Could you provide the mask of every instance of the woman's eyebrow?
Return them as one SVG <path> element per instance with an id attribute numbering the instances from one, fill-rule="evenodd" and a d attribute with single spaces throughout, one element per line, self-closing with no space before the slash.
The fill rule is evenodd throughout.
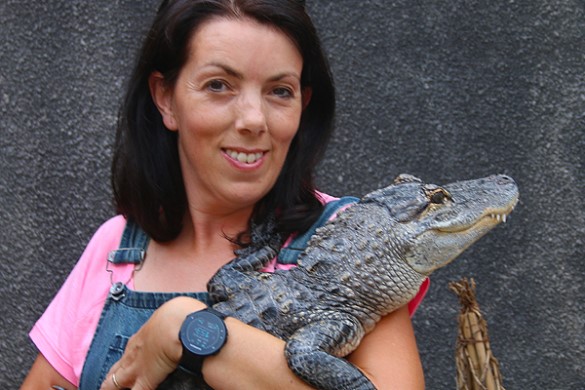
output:
<path id="1" fill-rule="evenodd" d="M 300 80 L 300 75 L 295 72 L 291 72 L 293 71 L 289 72 L 284 72 L 277 74 L 269 79 L 269 81 L 278 81 L 288 77 L 291 77 L 297 80 Z"/>
<path id="2" fill-rule="evenodd" d="M 243 74 L 237 71 L 228 65 L 218 62 L 210 62 L 208 63 L 203 65 L 203 69 L 215 67 L 213 68 L 219 68 L 229 75 L 240 79 L 243 79 Z"/>
<path id="3" fill-rule="evenodd" d="M 244 75 L 230 66 L 220 62 L 211 62 L 203 66 L 204 68 L 211 67 L 215 67 L 221 69 L 229 75 L 235 77 L 239 79 L 243 79 Z M 281 80 L 287 77 L 292 77 L 296 79 L 300 80 L 300 75 L 293 71 L 286 71 L 276 74 L 268 79 L 270 81 L 276 81 Z"/>

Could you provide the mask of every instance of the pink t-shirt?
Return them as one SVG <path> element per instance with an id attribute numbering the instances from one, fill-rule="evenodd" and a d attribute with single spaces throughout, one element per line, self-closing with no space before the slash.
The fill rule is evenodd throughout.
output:
<path id="1" fill-rule="evenodd" d="M 121 216 L 116 216 L 103 224 L 94 235 L 76 265 L 59 291 L 44 313 L 31 330 L 30 337 L 39 350 L 56 371 L 72 383 L 78 386 L 85 359 L 91 343 L 105 302 L 113 282 L 121 281 L 127 285 L 130 290 L 134 288 L 133 274 L 134 264 L 109 265 L 111 272 L 106 271 L 108 253 L 118 248 L 127 221 Z M 412 316 L 428 290 L 429 283 L 428 278 L 423 284 L 417 296 L 407 305 Z M 277 264 L 276 259 L 263 270 L 270 273 L 277 269 L 289 269 L 291 265 Z M 324 194 L 319 194 L 324 203 L 337 199 Z"/>

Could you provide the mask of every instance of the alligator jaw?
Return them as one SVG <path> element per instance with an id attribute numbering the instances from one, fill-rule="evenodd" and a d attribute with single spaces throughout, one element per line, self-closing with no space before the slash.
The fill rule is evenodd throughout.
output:
<path id="1" fill-rule="evenodd" d="M 436 228 L 437 231 L 447 233 L 453 233 L 462 232 L 466 230 L 474 228 L 478 224 L 483 223 L 496 225 L 507 222 L 508 217 L 514 209 L 519 199 L 515 198 L 510 203 L 504 207 L 496 209 L 489 209 L 484 211 L 479 218 L 477 218 L 466 224 L 455 224 L 448 226 L 441 226 Z"/>
<path id="2" fill-rule="evenodd" d="M 515 207 L 518 201 L 518 196 L 516 195 L 500 208 L 489 208 L 483 211 L 478 218 L 473 219 L 467 223 L 458 223 L 446 226 L 431 228 L 414 238 L 410 249 L 405 255 L 405 261 L 417 272 L 424 275 L 429 275 L 437 269 L 443 267 L 451 262 L 470 246 L 499 224 L 507 221 L 509 215 Z"/>
<path id="3" fill-rule="evenodd" d="M 471 228 L 453 232 L 448 232 L 436 230 L 429 230 L 416 237 L 413 247 L 406 255 L 405 259 L 412 269 L 421 274 L 425 275 L 429 275 L 437 269 L 443 267 L 451 262 L 457 257 L 466 249 L 483 236 L 498 224 L 495 219 L 489 218 L 483 218 Z"/>

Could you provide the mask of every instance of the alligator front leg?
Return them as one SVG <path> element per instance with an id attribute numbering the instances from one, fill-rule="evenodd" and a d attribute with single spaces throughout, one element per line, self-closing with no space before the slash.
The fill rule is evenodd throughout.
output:
<path id="1" fill-rule="evenodd" d="M 285 349 L 285 353 L 289 366 L 294 373 L 306 382 L 317 388 L 327 390 L 375 390 L 375 386 L 371 382 L 358 368 L 339 356 L 345 356 L 356 348 L 364 334 L 363 327 L 353 317 L 338 313 L 326 319 L 312 323 L 296 331 L 287 342 Z"/>

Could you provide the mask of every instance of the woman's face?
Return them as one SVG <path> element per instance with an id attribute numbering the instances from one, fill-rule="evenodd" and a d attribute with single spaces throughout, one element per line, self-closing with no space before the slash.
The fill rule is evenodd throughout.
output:
<path id="1" fill-rule="evenodd" d="M 199 27 L 190 43 L 189 57 L 172 88 L 166 90 L 157 79 L 151 77 L 151 87 L 167 128 L 178 133 L 178 146 L 185 185 L 191 208 L 216 208 L 218 212 L 230 212 L 253 207 L 273 186 L 283 166 L 291 142 L 297 131 L 303 106 L 303 97 L 300 80 L 304 60 L 293 42 L 282 32 L 248 19 L 232 19 L 216 18 Z"/>

